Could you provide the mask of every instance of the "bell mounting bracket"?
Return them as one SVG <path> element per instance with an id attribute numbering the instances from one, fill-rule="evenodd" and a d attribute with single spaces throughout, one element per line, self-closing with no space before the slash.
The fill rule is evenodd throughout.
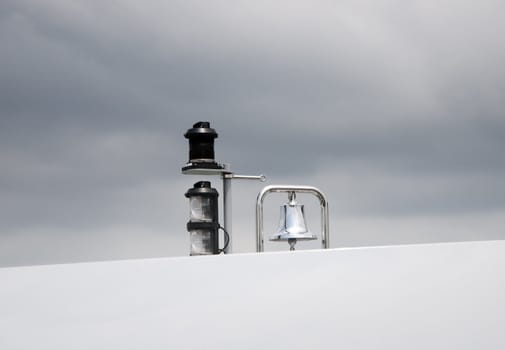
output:
<path id="1" fill-rule="evenodd" d="M 264 187 L 258 195 L 256 205 L 256 248 L 257 252 L 264 252 L 263 225 L 263 203 L 266 196 L 271 193 L 288 193 L 290 200 L 293 193 L 308 193 L 314 195 L 319 199 L 321 208 L 321 231 L 322 249 L 329 249 L 329 230 L 328 207 L 328 203 L 326 197 L 323 192 L 316 188 L 311 186 L 285 185 L 273 185 Z"/>

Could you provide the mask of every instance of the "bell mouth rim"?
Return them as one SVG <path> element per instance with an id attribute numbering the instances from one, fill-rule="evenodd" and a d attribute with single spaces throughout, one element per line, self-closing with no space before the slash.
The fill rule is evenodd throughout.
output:
<path id="1" fill-rule="evenodd" d="M 302 240 L 313 240 L 318 239 L 316 235 L 311 233 L 307 234 L 297 233 L 289 233 L 285 232 L 287 233 L 280 233 L 274 234 L 270 236 L 269 241 L 287 241 L 291 239 Z"/>

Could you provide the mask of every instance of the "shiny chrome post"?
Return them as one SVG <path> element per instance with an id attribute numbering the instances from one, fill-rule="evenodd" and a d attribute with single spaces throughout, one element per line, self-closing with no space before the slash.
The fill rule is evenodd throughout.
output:
<path id="1" fill-rule="evenodd" d="M 325 195 L 317 188 L 310 186 L 282 185 L 273 185 L 267 186 L 258 194 L 256 205 L 256 248 L 257 252 L 264 252 L 263 227 L 263 204 L 265 197 L 269 194 L 274 192 L 279 193 L 287 193 L 291 195 L 291 193 L 308 193 L 314 195 L 319 199 L 321 208 L 321 230 L 322 248 L 326 249 L 329 248 L 329 228 L 328 207 L 328 203 Z"/>
<path id="2" fill-rule="evenodd" d="M 233 245 L 232 228 L 232 193 L 231 189 L 232 183 L 232 177 L 227 175 L 234 175 L 231 173 L 223 173 L 222 177 L 223 181 L 223 212 L 224 226 L 225 234 L 228 235 L 228 245 L 225 247 L 224 252 L 226 254 L 231 254 Z M 229 164 L 225 164 L 225 170 L 229 171 L 230 167 Z"/>
<path id="3" fill-rule="evenodd" d="M 224 252 L 226 254 L 231 254 L 233 249 L 232 222 L 232 179 L 253 180 L 258 180 L 262 182 L 266 181 L 266 178 L 263 174 L 259 175 L 238 175 L 231 172 L 229 164 L 224 164 L 224 171 L 222 172 L 223 186 L 223 207 L 224 229 L 228 236 L 228 244 Z"/>

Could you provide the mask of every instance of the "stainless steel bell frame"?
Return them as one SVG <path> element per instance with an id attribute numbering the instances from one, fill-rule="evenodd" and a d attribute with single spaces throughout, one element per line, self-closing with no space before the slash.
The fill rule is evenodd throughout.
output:
<path id="1" fill-rule="evenodd" d="M 264 252 L 263 225 L 263 202 L 267 194 L 275 192 L 278 193 L 308 193 L 314 195 L 319 199 L 321 208 L 321 231 L 322 248 L 326 249 L 329 248 L 329 230 L 328 207 L 328 203 L 325 195 L 317 188 L 310 186 L 275 185 L 267 186 L 258 194 L 256 205 L 256 248 L 257 252 Z"/>

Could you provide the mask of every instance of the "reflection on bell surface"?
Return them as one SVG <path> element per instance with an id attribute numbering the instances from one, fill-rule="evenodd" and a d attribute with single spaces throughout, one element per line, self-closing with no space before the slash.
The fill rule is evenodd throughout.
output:
<path id="1" fill-rule="evenodd" d="M 295 197 L 295 193 L 291 192 L 289 195 L 289 203 L 285 204 L 280 207 L 280 221 L 278 231 L 270 237 L 270 241 L 288 241 L 292 251 L 297 240 L 313 240 L 317 238 L 315 234 L 311 233 L 307 228 L 305 223 L 304 206 L 297 203 Z"/>

